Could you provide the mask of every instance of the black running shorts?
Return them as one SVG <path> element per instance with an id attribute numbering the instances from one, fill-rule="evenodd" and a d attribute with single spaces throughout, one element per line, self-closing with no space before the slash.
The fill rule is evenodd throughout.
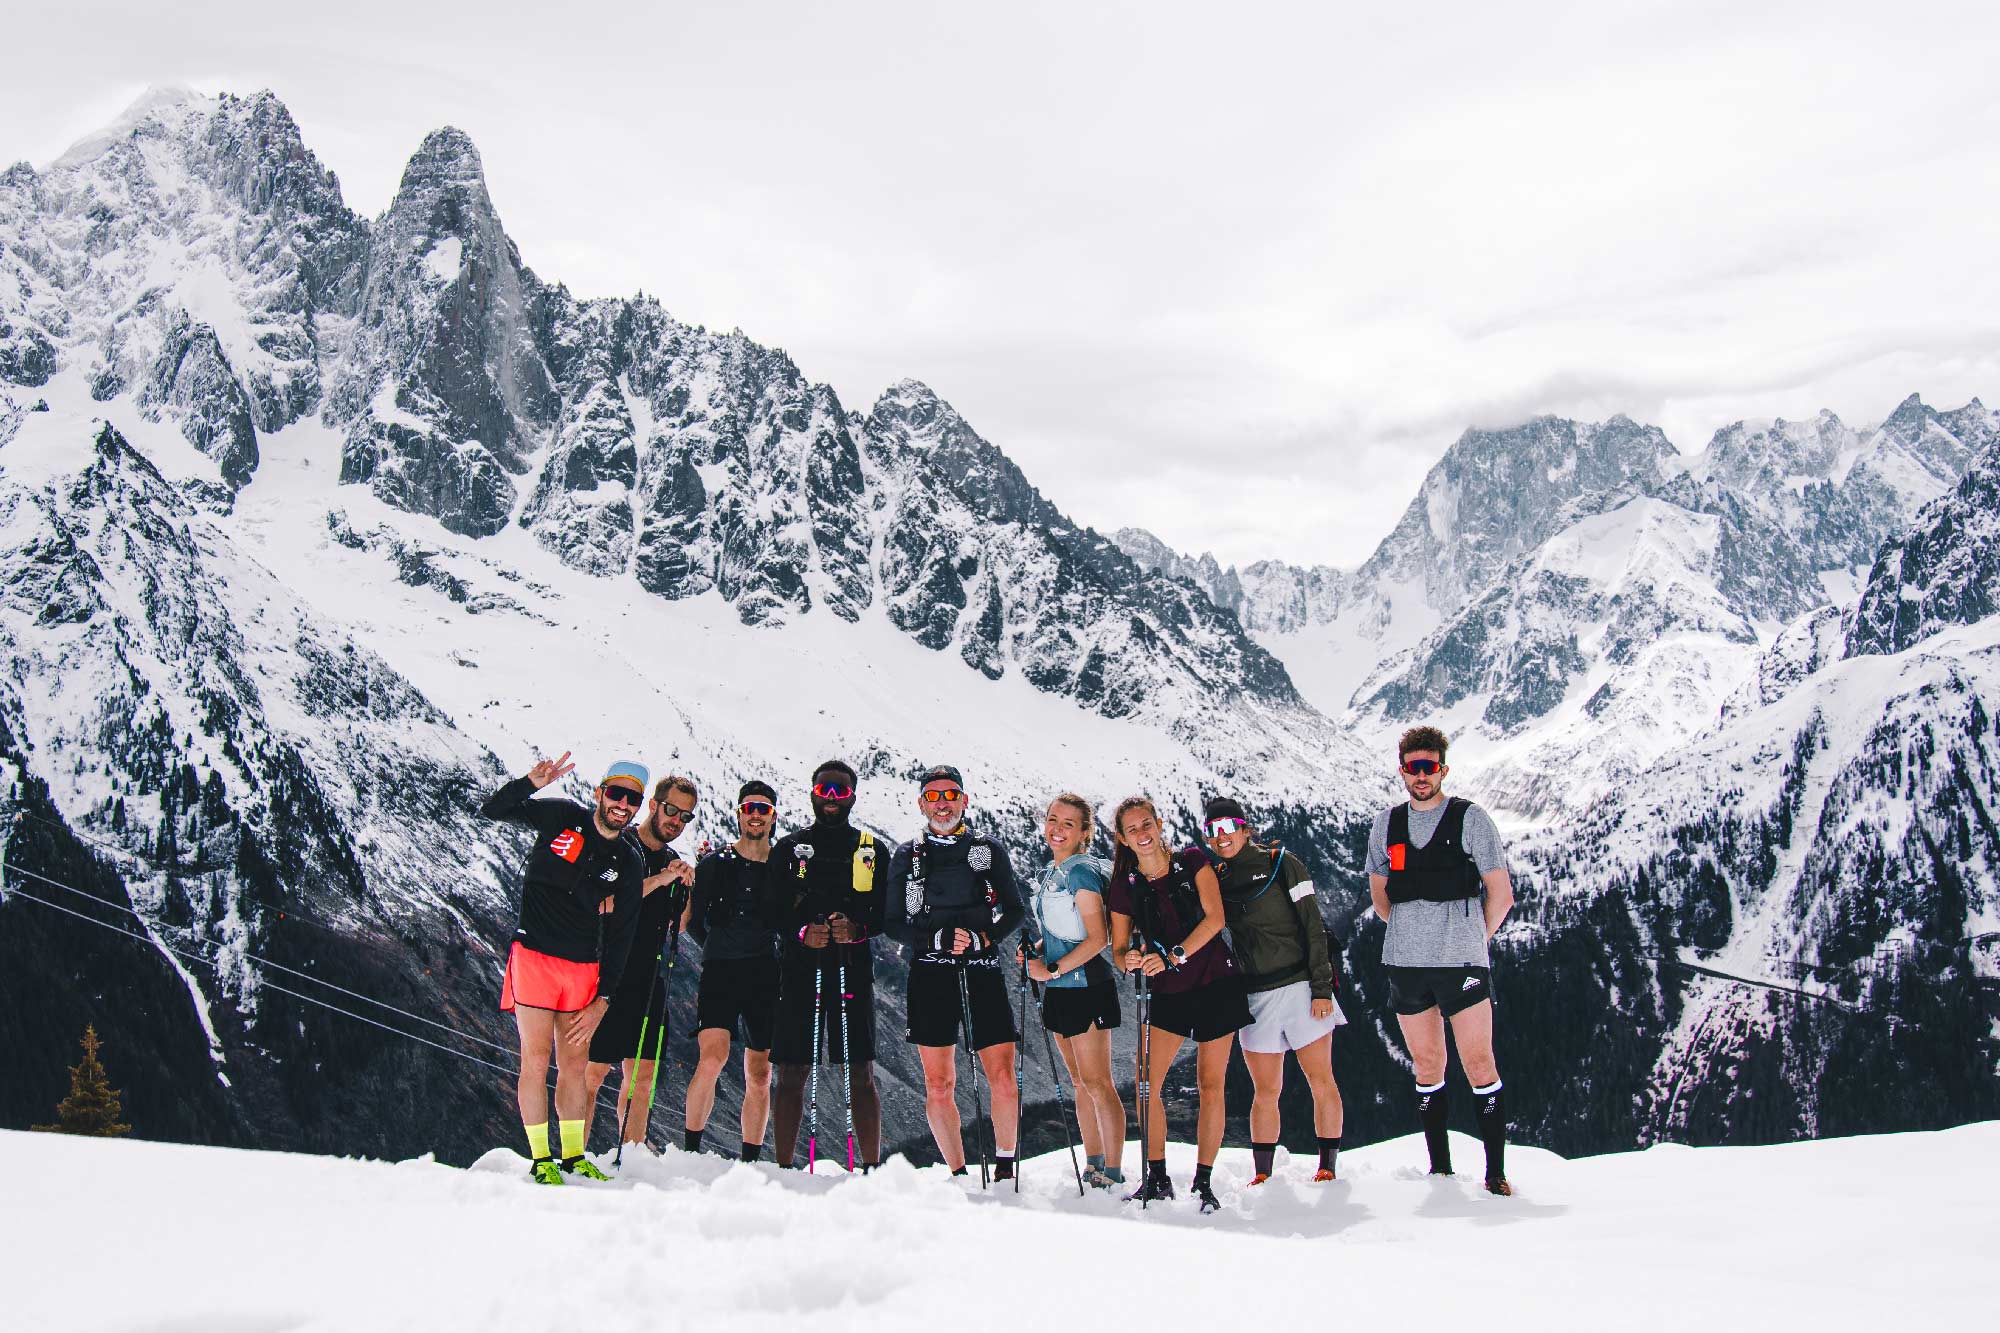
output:
<path id="1" fill-rule="evenodd" d="M 636 987 L 622 987 L 617 991 L 592 1037 L 587 1060 L 599 1064 L 616 1065 L 629 1058 L 652 1058 L 656 1052 L 665 1053 L 668 1038 L 664 981 L 657 985 L 642 984 Z M 651 1006 L 646 1003 L 649 992 L 652 998 Z"/>
<path id="2" fill-rule="evenodd" d="M 1121 1021 L 1119 997 L 1115 983 L 1106 979 L 1093 981 L 1082 987 L 1044 987 L 1043 992 L 1042 1017 L 1044 1025 L 1052 1034 L 1067 1038 L 1078 1036 L 1094 1027 L 1107 1030 L 1119 1027 Z"/>
<path id="3" fill-rule="evenodd" d="M 1240 977 L 1233 976 L 1220 979 L 1196 990 L 1170 993 L 1152 992 L 1150 999 L 1150 1025 L 1175 1035 L 1201 1042 L 1231 1035 L 1252 1021 L 1245 985 Z"/>
<path id="4" fill-rule="evenodd" d="M 1492 997 L 1489 968 L 1465 966 L 1417 968 L 1392 966 L 1387 969 L 1390 983 L 1390 1004 L 1395 1013 L 1414 1016 L 1437 1007 L 1448 1018 Z"/>
<path id="5" fill-rule="evenodd" d="M 771 1048 L 776 1021 L 780 981 L 779 963 L 773 956 L 740 959 L 704 959 L 698 989 L 695 1026 L 697 1030 L 720 1029 L 728 1031 L 732 1041 L 740 1041 L 748 1050 L 767 1051 Z"/>
<path id="6" fill-rule="evenodd" d="M 816 994 L 820 1008 L 821 1050 L 826 1061 L 838 1064 L 870 1062 L 875 1058 L 875 1004 L 871 954 L 866 943 L 807 951 L 780 961 L 779 997 L 770 1053 L 774 1065 L 806 1065 L 812 1062 Z M 843 953 L 847 954 L 846 997 L 843 1001 L 838 967 Z"/>
<path id="7" fill-rule="evenodd" d="M 964 1007 L 959 988 L 960 973 L 965 977 L 973 1031 L 972 1047 L 976 1050 L 1019 1040 L 1008 988 L 997 953 L 959 962 L 919 957 L 910 967 L 906 1012 L 907 1018 L 906 1041 L 917 1046 L 942 1047 L 960 1044 Z"/>

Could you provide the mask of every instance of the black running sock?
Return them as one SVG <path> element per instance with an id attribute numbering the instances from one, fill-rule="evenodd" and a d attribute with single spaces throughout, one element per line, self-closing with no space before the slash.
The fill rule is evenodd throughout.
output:
<path id="1" fill-rule="evenodd" d="M 1146 1164 L 1146 1179 L 1153 1182 L 1168 1183 L 1168 1176 L 1165 1158 L 1161 1159 L 1149 1159 Z"/>
<path id="2" fill-rule="evenodd" d="M 1318 1137 L 1319 1155 L 1319 1169 L 1331 1172 L 1337 1171 L 1337 1155 L 1342 1143 L 1342 1136 L 1337 1135 L 1330 1137 Z"/>
<path id="3" fill-rule="evenodd" d="M 746 1162 L 755 1162 L 761 1160 L 762 1144 L 745 1142 L 741 1144 L 739 1160 Z"/>
<path id="4" fill-rule="evenodd" d="M 1193 1177 L 1192 1188 L 1198 1191 L 1209 1188 L 1211 1184 L 1212 1164 L 1207 1165 L 1197 1164 Z"/>
<path id="5" fill-rule="evenodd" d="M 997 1181 L 1007 1181 L 1013 1179 L 1015 1172 L 1015 1159 L 1011 1156 L 1000 1156 L 995 1159 L 993 1179 Z"/>
<path id="6" fill-rule="evenodd" d="M 1489 1181 L 1505 1179 L 1504 1156 L 1507 1126 L 1502 1083 L 1497 1079 L 1487 1088 L 1474 1088 L 1476 1119 L 1486 1152 L 1486 1177 Z"/>
<path id="7" fill-rule="evenodd" d="M 1434 1087 L 1417 1086 L 1418 1110 L 1430 1157 L 1430 1169 L 1433 1174 L 1452 1174 L 1449 1141 L 1447 1135 L 1447 1099 L 1446 1084 L 1442 1081 Z"/>
<path id="8" fill-rule="evenodd" d="M 954 1177 L 964 1176 L 968 1175 L 969 1168 L 966 1166 L 962 1166 L 951 1171 L 951 1175 Z"/>
<path id="9" fill-rule="evenodd" d="M 1265 1177 L 1272 1173 L 1277 1143 L 1258 1143 L 1253 1141 L 1252 1145 L 1254 1173 Z"/>
<path id="10" fill-rule="evenodd" d="M 700 1152 L 704 1130 L 699 1129 L 684 1129 L 684 1149 L 689 1152 Z"/>

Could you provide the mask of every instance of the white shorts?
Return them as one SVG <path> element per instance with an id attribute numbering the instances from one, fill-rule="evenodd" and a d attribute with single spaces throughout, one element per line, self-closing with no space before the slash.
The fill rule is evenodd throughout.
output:
<path id="1" fill-rule="evenodd" d="M 1252 1017 L 1251 1023 L 1239 1031 L 1238 1039 L 1244 1051 L 1258 1053 L 1280 1053 L 1303 1048 L 1327 1036 L 1346 1021 L 1337 1000 L 1333 1001 L 1332 1013 L 1325 1019 L 1314 1019 L 1311 1010 L 1312 999 L 1310 982 L 1302 980 L 1276 989 L 1250 994 L 1248 998 Z"/>

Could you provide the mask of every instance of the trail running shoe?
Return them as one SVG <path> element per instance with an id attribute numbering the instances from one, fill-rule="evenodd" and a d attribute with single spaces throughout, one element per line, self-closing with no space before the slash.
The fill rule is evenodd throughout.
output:
<path id="1" fill-rule="evenodd" d="M 561 1172 L 596 1181 L 609 1181 L 609 1177 L 585 1157 L 579 1156 L 563 1159 L 560 1165 Z"/>
<path id="2" fill-rule="evenodd" d="M 1271 1179 L 1271 1173 L 1260 1173 L 1253 1176 L 1249 1184 L 1253 1187 L 1261 1185 L 1267 1182 Z"/>
<path id="3" fill-rule="evenodd" d="M 992 1178 L 996 1182 L 1011 1181 L 1015 1176 L 1015 1162 L 1013 1158 L 1003 1157 L 996 1159 Z"/>
<path id="4" fill-rule="evenodd" d="M 1110 1189 L 1122 1183 L 1112 1177 L 1103 1170 L 1096 1168 L 1088 1168 L 1084 1174 L 1084 1182 L 1091 1188 L 1102 1190 Z"/>
<path id="5" fill-rule="evenodd" d="M 1488 1192 L 1497 1196 L 1511 1197 L 1513 1193 L 1510 1183 L 1503 1177 L 1491 1177 L 1486 1180 L 1485 1187 Z"/>
<path id="6" fill-rule="evenodd" d="M 1137 1189 L 1123 1197 L 1125 1202 L 1147 1202 L 1171 1200 L 1175 1197 L 1174 1190 L 1170 1180 L 1162 1178 L 1148 1178 Z"/>
<path id="7" fill-rule="evenodd" d="M 1316 1182 L 1331 1182 L 1337 1179 L 1335 1170 L 1327 1168 L 1319 1168 L 1312 1179 Z"/>
<path id="8" fill-rule="evenodd" d="M 532 1163 L 529 1177 L 534 1183 L 545 1185 L 561 1185 L 565 1183 L 562 1171 L 552 1157 L 535 1158 Z"/>
<path id="9" fill-rule="evenodd" d="M 1201 1214 L 1207 1215 L 1220 1210 L 1222 1206 L 1209 1185 L 1205 1182 L 1193 1184 L 1190 1191 L 1199 1202 Z"/>

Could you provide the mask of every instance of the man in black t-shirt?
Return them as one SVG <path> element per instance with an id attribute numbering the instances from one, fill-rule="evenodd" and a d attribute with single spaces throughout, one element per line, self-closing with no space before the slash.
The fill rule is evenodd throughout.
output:
<path id="1" fill-rule="evenodd" d="M 755 1161 L 761 1154 L 770 1105 L 770 1055 L 779 989 L 776 938 L 769 860 L 777 797 L 770 785 L 752 779 L 740 788 L 737 808 L 738 840 L 700 860 L 688 913 L 688 928 L 703 949 L 696 1019 L 699 1060 L 687 1088 L 684 1148 L 697 1152 L 714 1102 L 716 1085 L 739 1030 L 744 1046 L 740 1160 Z"/>
<path id="2" fill-rule="evenodd" d="M 669 843 L 684 830 L 698 803 L 697 785 L 689 778 L 671 774 L 656 784 L 647 813 L 632 834 L 646 861 L 646 877 L 620 983 L 589 1047 L 590 1114 L 593 1119 L 599 1091 L 613 1066 L 623 1065 L 616 1115 L 624 1144 L 644 1144 L 657 1076 L 656 1056 L 664 1050 L 668 1032 L 667 988 L 662 966 L 670 935 L 684 919 L 688 887 L 695 871 Z"/>
<path id="3" fill-rule="evenodd" d="M 634 762 L 613 763 L 595 789 L 594 808 L 561 799 L 533 799 L 534 793 L 574 770 L 566 751 L 560 759 L 538 761 L 526 776 L 506 784 L 481 806 L 482 817 L 523 825 L 536 835 L 524 870 L 520 916 L 503 979 L 501 1009 L 515 1013 L 521 1053 L 517 1098 L 532 1157 L 531 1177 L 540 1184 L 561 1184 L 566 1173 L 605 1178 L 584 1156 L 587 1139 L 587 1048 L 621 980 L 646 868 L 637 842 L 625 835 L 644 798 L 648 770 Z M 558 1067 L 556 1106 L 560 1124 L 560 1162 L 549 1148 L 546 1072 L 552 1052 Z"/>

